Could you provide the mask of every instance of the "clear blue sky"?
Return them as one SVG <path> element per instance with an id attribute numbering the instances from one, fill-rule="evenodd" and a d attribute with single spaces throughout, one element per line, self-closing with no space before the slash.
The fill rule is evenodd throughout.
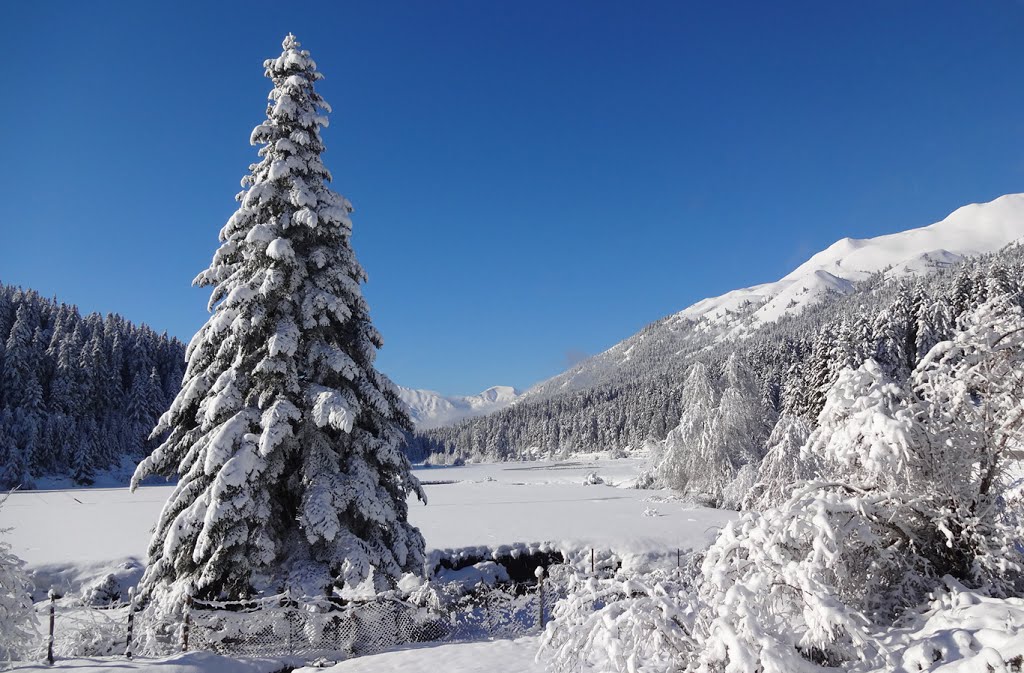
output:
<path id="1" fill-rule="evenodd" d="M 5 2 L 0 10 L 7 65 L 0 101 L 0 280 L 37 289 L 88 310 L 114 311 L 188 340 L 205 319 L 206 292 L 188 286 L 215 250 L 217 232 L 234 209 L 239 180 L 255 157 L 248 133 L 263 117 L 269 82 L 262 75 L 262 60 L 278 55 L 283 34 L 293 31 L 327 74 L 320 90 L 334 108 L 325 157 L 338 189 L 356 204 L 354 246 L 371 279 L 365 290 L 385 341 L 378 365 L 400 384 L 468 394 L 497 383 L 525 387 L 560 371 L 579 354 L 599 352 L 651 322 L 703 297 L 780 277 L 805 257 L 842 236 L 869 236 L 931 223 L 962 204 L 1024 190 L 1024 4 L 1017 2 L 594 2 L 417 0 L 395 3 Z"/>

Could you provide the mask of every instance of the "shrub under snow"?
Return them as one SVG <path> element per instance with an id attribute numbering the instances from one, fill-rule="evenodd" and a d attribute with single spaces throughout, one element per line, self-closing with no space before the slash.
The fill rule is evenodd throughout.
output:
<path id="1" fill-rule="evenodd" d="M 10 660 L 24 654 L 32 644 L 36 632 L 35 619 L 31 597 L 32 584 L 24 570 L 24 562 L 13 553 L 9 544 L 0 538 L 0 660 Z M 1 498 L 0 503 L 1 507 L 6 498 Z M 0 534 L 6 532 L 0 529 Z"/>
<path id="2" fill-rule="evenodd" d="M 599 664 L 609 671 L 692 671 L 702 673 L 794 673 L 833 670 L 997 672 L 1024 669 L 1024 611 L 1022 575 L 1021 523 L 1019 491 L 1010 488 L 1006 465 L 1024 441 L 1024 311 L 993 287 L 986 302 L 965 316 L 953 339 L 936 344 L 914 370 L 908 387 L 895 382 L 872 359 L 842 372 L 827 393 L 817 426 L 797 452 L 798 441 L 807 431 L 797 419 L 784 419 L 769 443 L 770 451 L 748 502 L 759 507 L 790 491 L 788 499 L 762 512 L 751 511 L 729 524 L 706 553 L 693 591 L 672 576 L 578 582 L 569 598 L 554 611 L 557 621 L 546 631 L 542 651 L 560 671 L 579 670 L 583 664 Z M 683 442 L 686 427 L 684 422 L 668 439 L 665 466 L 684 467 L 694 462 L 668 460 L 689 453 Z"/>

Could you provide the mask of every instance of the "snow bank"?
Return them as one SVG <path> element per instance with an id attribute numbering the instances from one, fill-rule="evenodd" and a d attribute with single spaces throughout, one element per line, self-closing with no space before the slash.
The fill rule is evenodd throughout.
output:
<path id="1" fill-rule="evenodd" d="M 954 585 L 951 590 L 940 595 L 910 633 L 897 635 L 896 642 L 905 647 L 901 660 L 905 671 L 929 671 L 933 673 L 985 673 L 1017 671 L 1024 671 L 1024 599 L 996 599 L 965 591 Z"/>
<path id="2" fill-rule="evenodd" d="M 545 667 L 534 660 L 538 647 L 536 638 L 531 637 L 514 640 L 503 640 L 415 647 L 349 660 L 327 669 L 317 668 L 298 668 L 296 673 L 395 673 L 421 673 L 425 671 L 444 671 L 452 673 L 494 673 L 508 671 L 519 673 L 545 673 Z"/>
<path id="3" fill-rule="evenodd" d="M 34 664 L 15 664 L 12 670 L 19 671 L 37 671 L 72 670 L 76 673 L 109 673 L 113 668 L 120 672 L 141 671 L 148 673 L 273 673 L 302 665 L 302 661 L 295 658 L 229 658 L 206 652 L 191 652 L 160 659 L 92 658 L 57 660 L 52 667 L 44 663 Z"/>

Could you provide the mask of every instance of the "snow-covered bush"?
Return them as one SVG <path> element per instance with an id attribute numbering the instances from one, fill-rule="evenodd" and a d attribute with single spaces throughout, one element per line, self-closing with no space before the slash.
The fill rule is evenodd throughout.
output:
<path id="1" fill-rule="evenodd" d="M 582 664 L 600 663 L 611 671 L 686 670 L 707 673 L 786 673 L 833 670 L 931 670 L 935 665 L 971 658 L 967 671 L 1020 671 L 1024 657 L 1001 636 L 1021 632 L 1014 620 L 1021 607 L 1005 597 L 1023 592 L 1019 487 L 1009 488 L 1006 466 L 1012 452 L 1024 445 L 1024 314 L 1015 301 L 991 287 L 986 301 L 965 315 L 951 340 L 938 343 L 919 362 L 907 386 L 898 384 L 873 359 L 842 371 L 827 392 L 813 433 L 800 419 L 784 417 L 775 428 L 748 503 L 766 510 L 749 512 L 727 526 L 705 555 L 695 591 L 668 591 L 642 583 L 628 591 L 621 580 L 603 585 L 595 580 L 576 588 L 545 635 L 545 654 L 562 670 L 578 670 Z M 906 631 L 920 621 L 955 629 L 959 618 L 950 607 L 966 601 L 1001 606 L 984 610 L 987 619 L 996 609 L 1007 616 L 1005 626 L 943 633 L 926 624 L 928 634 L 908 642 Z M 667 443 L 666 459 L 700 455 L 676 441 L 695 426 L 681 424 Z M 930 599 L 934 602 L 924 618 L 917 611 Z M 688 489 L 696 473 L 682 471 Z M 712 441 L 699 432 L 690 438 Z"/>
<path id="2" fill-rule="evenodd" d="M 54 653 L 57 658 L 71 658 L 119 655 L 123 653 L 125 648 L 125 622 L 127 615 L 126 609 L 100 610 L 76 604 L 77 600 L 64 599 L 59 601 L 56 610 L 55 642 Z M 35 657 L 42 658 L 45 654 L 43 639 L 37 639 Z"/>
<path id="3" fill-rule="evenodd" d="M 10 545 L 0 537 L 0 660 L 10 660 L 26 653 L 36 635 L 36 624 L 31 597 L 32 585 L 24 569 L 24 562 L 12 552 Z M 0 507 L 5 502 L 6 496 L 0 499 Z M 6 529 L 0 529 L 0 536 L 5 533 Z"/>
<path id="4" fill-rule="evenodd" d="M 879 656 L 873 626 L 891 619 L 897 606 L 920 602 L 929 586 L 923 578 L 928 569 L 901 554 L 901 548 L 914 546 L 913 532 L 905 529 L 905 521 L 916 519 L 911 506 L 886 493 L 867 493 L 842 484 L 810 484 L 797 491 L 787 503 L 765 512 L 751 512 L 728 525 L 704 558 L 700 588 L 703 645 L 700 655 L 702 670 L 733 672 L 761 670 L 765 673 L 788 673 Z"/>
<path id="5" fill-rule="evenodd" d="M 972 592 L 949 578 L 922 613 L 907 616 L 893 644 L 901 649 L 896 658 L 904 671 L 955 671 L 959 673 L 1017 673 L 1024 670 L 1024 598 L 999 599 Z"/>
<path id="6" fill-rule="evenodd" d="M 594 665 L 600 671 L 666 673 L 682 670 L 698 644 L 692 636 L 695 613 L 688 577 L 692 577 L 692 567 L 670 571 L 659 571 L 629 579 L 621 575 L 608 579 L 576 575 L 570 580 L 567 597 L 557 603 L 544 633 L 538 658 L 546 661 L 551 669 L 559 673 L 574 673 Z"/>
<path id="7" fill-rule="evenodd" d="M 937 344 L 922 360 L 912 375 L 913 391 L 897 385 L 870 359 L 856 369 L 845 369 L 828 392 L 817 426 L 802 451 L 830 481 L 804 483 L 778 508 L 748 515 L 729 525 L 706 555 L 700 591 L 701 625 L 706 637 L 700 657 L 702 671 L 799 671 L 859 660 L 887 666 L 877 633 L 926 598 L 947 577 L 990 595 L 1001 596 L 1021 590 L 1020 523 L 1005 513 L 1004 464 L 1009 447 L 1021 446 L 1024 411 L 1021 394 L 1024 377 L 1024 318 L 1018 305 L 994 291 L 989 300 L 967 315 L 953 340 Z"/>

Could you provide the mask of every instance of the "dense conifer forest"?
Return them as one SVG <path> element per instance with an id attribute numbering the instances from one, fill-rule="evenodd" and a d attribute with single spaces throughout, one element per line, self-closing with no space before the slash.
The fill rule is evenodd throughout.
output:
<path id="1" fill-rule="evenodd" d="M 76 307 L 43 297 L 34 291 L 0 284 L 0 488 L 32 488 L 36 477 L 67 474 L 80 484 L 90 484 L 98 472 L 145 457 L 155 445 L 148 436 L 180 386 L 184 363 L 184 346 L 180 341 L 111 313 L 105 317 L 95 313 L 82 316 Z"/>

